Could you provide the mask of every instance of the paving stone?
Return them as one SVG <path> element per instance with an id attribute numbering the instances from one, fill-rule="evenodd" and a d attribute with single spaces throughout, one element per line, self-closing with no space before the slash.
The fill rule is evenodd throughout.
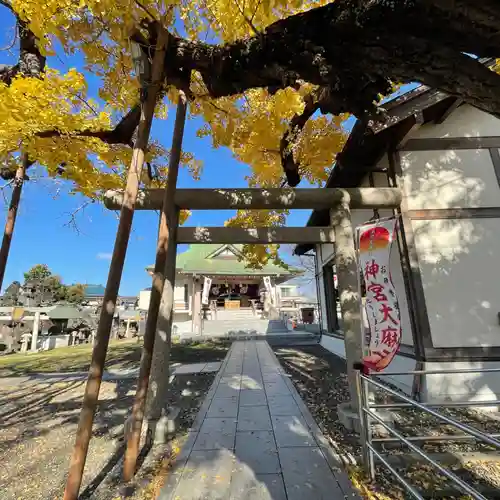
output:
<path id="1" fill-rule="evenodd" d="M 191 363 L 193 364 L 188 364 L 182 365 L 178 367 L 173 371 L 173 375 L 189 374 L 194 373 L 200 373 L 205 367 L 207 363 Z"/>
<path id="2" fill-rule="evenodd" d="M 283 369 L 280 367 L 275 365 L 277 364 L 273 362 L 269 364 L 260 364 L 260 368 L 262 372 L 262 374 L 269 373 L 278 373 L 283 374 Z"/>
<path id="3" fill-rule="evenodd" d="M 256 383 L 261 387 L 258 387 L 263 389 L 263 387 L 264 381 L 260 372 L 247 372 L 243 371 L 242 376 L 242 382 L 245 381 L 245 385 L 247 380 L 252 380 L 254 384 Z"/>
<path id="4" fill-rule="evenodd" d="M 221 367 L 221 362 L 208 362 L 201 372 L 205 373 L 210 372 L 214 372 L 218 371 Z"/>
<path id="5" fill-rule="evenodd" d="M 288 379 L 266 341 L 235 341 L 223 363 L 203 403 L 193 428 L 200 431 L 189 433 L 188 446 L 181 448 L 180 461 L 175 461 L 159 500 L 311 500 L 355 498 L 351 484 L 336 455 L 327 455 L 332 451 L 293 385 Z M 216 363 L 200 364 L 207 370 L 215 369 Z"/>
<path id="6" fill-rule="evenodd" d="M 283 480 L 281 474 L 254 474 L 253 471 L 246 467 L 241 468 L 243 469 L 234 473 L 231 483 L 231 491 L 229 500 L 287 500 Z"/>
<path id="7" fill-rule="evenodd" d="M 236 418 L 238 414 L 238 398 L 234 396 L 230 398 L 215 398 L 213 399 L 206 415 L 206 417 L 212 418 L 215 417 L 227 417 Z"/>
<path id="8" fill-rule="evenodd" d="M 302 418 L 302 414 L 299 408 L 294 399 L 291 395 L 279 395 L 277 396 L 269 396 L 268 401 L 269 409 L 271 416 L 287 416 L 294 415 Z"/>
<path id="9" fill-rule="evenodd" d="M 343 498 L 343 494 L 322 453 L 318 447 L 301 447 L 297 448 L 279 448 L 279 456 L 282 468 L 284 481 L 288 500 L 302 500 L 306 498 L 310 498 L 316 500 L 331 500 L 335 498 Z"/>
<path id="10" fill-rule="evenodd" d="M 193 448 L 195 450 L 212 450 L 225 448 L 231 451 L 234 447 L 234 443 L 236 428 L 236 418 L 205 418 L 205 419 L 200 429 Z"/>
<path id="11" fill-rule="evenodd" d="M 283 447 L 316 446 L 316 443 L 303 418 L 295 415 L 289 416 L 272 416 L 272 423 L 278 447 Z"/>
<path id="12" fill-rule="evenodd" d="M 244 362 L 243 367 L 243 372 L 261 373 L 261 370 L 260 365 L 258 361 L 254 362 Z"/>
<path id="13" fill-rule="evenodd" d="M 261 473 L 280 473 L 280 467 L 277 449 L 272 431 L 251 431 L 249 432 L 236 432 L 235 456 L 238 462 L 248 465 L 256 474 Z"/>
<path id="14" fill-rule="evenodd" d="M 267 400 L 266 395 L 264 390 L 242 389 L 240 393 L 239 406 L 252 406 L 267 405 Z"/>
<path id="15" fill-rule="evenodd" d="M 228 363 L 224 368 L 223 374 L 241 374 L 243 368 L 242 364 L 232 364 Z"/>
<path id="16" fill-rule="evenodd" d="M 246 375 L 242 375 L 241 380 L 241 389 L 264 389 L 263 382 L 261 377 L 251 377 Z"/>
<path id="17" fill-rule="evenodd" d="M 290 395 L 290 391 L 286 383 L 282 380 L 272 382 L 264 382 L 264 388 L 268 397 L 270 396 L 283 395 Z"/>
<path id="18" fill-rule="evenodd" d="M 361 497 L 358 491 L 354 487 L 344 467 L 344 464 L 342 459 L 332 448 L 329 444 L 319 445 L 319 446 L 330 468 L 333 472 L 336 479 L 345 497 L 351 500 L 361 500 Z M 327 441 L 326 440 L 323 436 L 323 441 Z"/>
<path id="19" fill-rule="evenodd" d="M 221 380 L 214 394 L 214 398 L 228 398 L 236 396 L 237 397 L 239 396 L 240 384 L 235 382 L 226 383 Z"/>
<path id="20" fill-rule="evenodd" d="M 176 440 L 180 450 L 171 466 L 164 486 L 159 497 L 159 500 L 168 500 L 172 499 L 176 488 L 182 477 L 187 460 L 191 453 L 193 445 L 197 437 L 197 432 L 188 432 L 186 435 Z"/>
<path id="21" fill-rule="evenodd" d="M 161 496 L 161 500 L 172 500 L 176 499 L 189 500 L 228 500 L 231 489 L 231 477 L 234 466 L 234 456 L 227 450 L 208 450 L 206 451 L 193 451 L 190 456 L 187 462 L 182 476 L 173 494 L 170 498 Z"/>
<path id="22" fill-rule="evenodd" d="M 238 420 L 237 431 L 243 431 L 272 430 L 272 426 L 267 406 L 240 406 L 238 416 Z"/>
<path id="23" fill-rule="evenodd" d="M 230 374 L 228 375 L 224 375 L 220 378 L 219 385 L 227 385 L 235 388 L 239 388 L 241 384 L 241 380 L 242 376 L 239 374 Z"/>
<path id="24" fill-rule="evenodd" d="M 282 374 L 273 372 L 264 372 L 262 376 L 264 383 L 273 382 L 283 382 L 283 378 Z"/>
<path id="25" fill-rule="evenodd" d="M 207 396 L 203 402 L 190 429 L 190 431 L 199 431 L 207 413 L 209 408 L 211 404 L 212 399 L 211 398 Z"/>

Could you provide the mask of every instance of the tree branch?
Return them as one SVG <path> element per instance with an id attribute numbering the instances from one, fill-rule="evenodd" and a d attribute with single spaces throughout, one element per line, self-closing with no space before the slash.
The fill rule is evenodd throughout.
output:
<path id="1" fill-rule="evenodd" d="M 128 113 L 122 119 L 112 130 L 90 130 L 88 129 L 74 132 L 70 135 L 73 137 L 94 137 L 99 139 L 108 144 L 123 144 L 133 147 L 133 135 L 139 123 L 141 114 L 141 106 L 138 104 Z M 37 136 L 43 138 L 57 137 L 63 135 L 59 130 L 50 130 L 37 133 Z"/>
<path id="2" fill-rule="evenodd" d="M 500 116 L 500 77 L 466 54 L 474 54 L 479 57 L 500 57 L 500 3 L 495 0 L 420 0 L 392 2 L 384 0 L 337 0 L 331 3 L 275 22 L 258 35 L 223 45 L 214 45 L 186 40 L 174 35 L 170 36 L 165 62 L 167 81 L 172 70 L 195 70 L 200 73 L 210 95 L 214 98 L 239 94 L 251 88 L 266 87 L 270 92 L 296 85 L 299 79 L 321 87 L 324 93 L 318 109 L 332 114 L 351 113 L 360 118 L 377 116 L 380 97 L 391 92 L 391 82 L 419 82 L 457 96 L 487 112 Z M 318 106 L 307 103 L 303 114 L 294 117 L 282 142 L 282 158 L 285 172 L 292 182 L 297 182 L 297 172 L 290 146 Z"/>
<path id="3" fill-rule="evenodd" d="M 319 109 L 319 105 L 316 94 L 312 93 L 304 98 L 305 104 L 304 111 L 300 114 L 295 114 L 290 123 L 287 130 L 280 141 L 280 153 L 281 161 L 287 180 L 288 186 L 295 187 L 300 183 L 300 178 L 298 164 L 294 161 L 293 147 L 296 143 L 299 136 L 309 118 Z"/>
<path id="4" fill-rule="evenodd" d="M 12 6 L 10 2 L 6 0 L 0 0 L 0 5 L 1 5 L 7 8 L 12 12 L 14 12 Z"/>

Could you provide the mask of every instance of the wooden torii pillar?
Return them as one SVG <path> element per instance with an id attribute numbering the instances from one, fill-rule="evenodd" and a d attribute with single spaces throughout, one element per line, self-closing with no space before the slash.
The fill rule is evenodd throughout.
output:
<path id="1" fill-rule="evenodd" d="M 157 404 L 159 399 L 155 394 L 164 392 L 164 385 L 168 383 L 171 334 L 173 314 L 177 242 L 176 236 L 179 219 L 179 211 L 174 202 L 187 108 L 187 101 L 184 92 L 180 91 L 176 115 L 168 172 L 167 185 L 163 192 L 159 231 L 151 293 L 145 330 L 143 348 L 140 365 L 137 388 L 131 416 L 127 426 L 127 443 L 123 473 L 124 480 L 128 481 L 134 476 L 139 450 L 140 441 L 152 365 L 156 380 L 150 397 L 151 405 L 156 403 L 156 408 L 150 408 L 149 415 L 153 410 L 159 419 L 162 409 Z"/>

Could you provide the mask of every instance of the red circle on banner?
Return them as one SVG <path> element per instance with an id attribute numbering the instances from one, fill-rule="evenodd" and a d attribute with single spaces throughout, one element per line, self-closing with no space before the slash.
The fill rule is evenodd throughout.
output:
<path id="1" fill-rule="evenodd" d="M 370 250 L 370 249 L 375 250 L 386 248 L 390 242 L 390 233 L 386 228 L 382 227 L 376 227 L 365 231 L 361 234 L 360 239 L 360 252 L 366 252 Z"/>

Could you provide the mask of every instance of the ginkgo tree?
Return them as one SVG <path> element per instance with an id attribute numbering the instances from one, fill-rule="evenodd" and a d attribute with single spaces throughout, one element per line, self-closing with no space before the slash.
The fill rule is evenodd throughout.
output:
<path id="1" fill-rule="evenodd" d="M 195 70 L 191 85 L 191 114 L 203 117 L 205 124 L 198 134 L 212 136 L 214 146 L 228 146 L 238 159 L 252 166 L 249 184 L 267 186 L 280 183 L 284 165 L 290 184 L 297 184 L 297 175 L 292 172 L 300 166 L 300 175 L 313 183 L 323 181 L 344 138 L 341 121 L 349 111 L 360 117 L 377 112 L 376 105 L 381 95 L 390 92 L 394 81 L 421 81 L 459 95 L 489 111 L 498 112 L 498 77 L 465 53 L 493 57 L 497 56 L 499 6 L 493 0 L 444 2 L 440 0 L 406 0 L 399 2 L 356 0 L 319 1 L 249 0 L 113 0 L 49 1 L 0 0 L 17 17 L 20 46 L 19 64 L 0 67 L 1 163 L 11 171 L 20 149 L 30 154 L 30 159 L 46 166 L 49 173 L 63 175 L 75 182 L 75 188 L 88 196 L 118 182 L 120 167 L 126 162 L 132 135 L 138 120 L 139 84 L 134 76 L 130 47 L 130 36 L 142 33 L 144 43 L 154 44 L 152 25 L 159 21 L 171 32 L 166 63 L 166 82 L 175 86 L 175 75 L 182 69 Z M 86 70 L 101 78 L 98 103 L 88 98 L 85 74 L 72 69 L 63 75 L 47 67 L 47 56 L 60 50 L 83 53 Z M 150 148 L 152 158 L 166 154 L 162 147 Z M 327 115 L 318 116 L 318 109 Z"/>
<path id="2" fill-rule="evenodd" d="M 341 126 L 348 112 L 365 119 L 384 119 L 379 100 L 393 90 L 395 83 L 421 82 L 459 96 L 489 112 L 500 113 L 500 77 L 479 62 L 476 57 L 496 57 L 498 52 L 500 8 L 495 0 L 402 0 L 394 3 L 386 0 L 83 0 L 78 1 L 0 0 L 1 4 L 16 15 L 20 50 L 18 64 L 0 66 L 0 155 L 4 178 L 12 176 L 23 152 L 33 161 L 45 166 L 49 175 L 59 175 L 73 182 L 75 190 L 95 199 L 106 189 L 123 185 L 125 167 L 130 160 L 132 139 L 139 120 L 140 87 L 133 69 L 131 39 L 139 43 L 150 58 L 155 49 L 156 23 L 161 23 L 169 32 L 165 69 L 166 81 L 156 115 L 165 116 L 182 72 L 192 73 L 189 89 L 190 113 L 204 121 L 197 134 L 210 137 L 214 147 L 228 147 L 237 159 L 252 167 L 248 180 L 251 186 L 297 185 L 301 177 L 317 185 L 323 183 L 346 136 Z M 85 67 L 61 73 L 50 68 L 50 56 L 60 51 L 82 54 Z M 148 153 L 150 162 L 163 165 L 168 152 L 159 144 L 152 143 Z M 89 99 L 86 77 L 90 73 L 100 78 L 99 95 Z M 185 152 L 183 161 L 198 178 L 201 160 Z M 257 216 L 249 212 L 239 214 L 234 222 L 248 223 Z M 270 213 L 265 223 L 271 225 L 283 220 L 282 214 Z M 256 263 L 268 256 L 256 256 Z"/>
<path id="3" fill-rule="evenodd" d="M 3 179 L 12 178 L 24 154 L 28 155 L 30 165 L 36 162 L 46 168 L 48 175 L 62 177 L 73 183 L 75 191 L 97 200 L 105 190 L 123 186 L 126 168 L 130 161 L 133 138 L 139 119 L 140 85 L 135 75 L 130 46 L 131 35 L 144 37 L 147 45 L 152 23 L 159 21 L 174 34 L 183 33 L 189 40 L 210 39 L 221 42 L 229 42 L 252 34 L 280 18 L 318 4 L 318 2 L 268 2 L 235 0 L 190 2 L 179 0 L 155 1 L 106 1 L 56 2 L 1 0 L 1 4 L 12 11 L 17 19 L 20 50 L 18 64 L 0 67 L 0 161 Z M 314 88 L 306 83 L 272 92 L 265 88 L 249 89 L 244 93 L 213 99 L 199 71 L 192 74 L 189 96 L 191 115 L 202 119 L 203 124 L 197 132 L 200 137 L 209 136 L 214 147 L 229 147 L 237 159 L 250 166 L 249 185 L 266 187 L 283 184 L 282 155 L 286 148 L 300 165 L 301 175 L 313 184 L 320 184 L 325 180 L 345 137 L 342 125 L 345 115 L 312 116 L 285 148 L 282 143 L 291 122 L 301 116 L 306 105 L 304 99 Z M 61 51 L 82 54 L 85 67 L 61 72 L 50 67 L 51 57 Z M 165 117 L 170 104 L 176 97 L 176 71 L 170 71 L 156 113 L 157 117 Z M 169 153 L 160 143 L 151 143 L 147 160 L 161 168 L 154 182 L 161 183 L 167 174 L 163 168 Z M 252 249 L 246 255 L 256 266 L 271 256 L 277 259 L 277 247 L 268 250 Z M 184 151 L 181 161 L 198 179 L 202 159 Z M 101 79 L 98 96 L 89 97 L 87 77 L 89 73 Z M 273 213 L 258 216 L 264 226 L 283 222 L 282 214 Z M 257 216 L 242 212 L 233 220 L 247 225 Z M 151 55 L 154 47 L 142 46 Z"/>

